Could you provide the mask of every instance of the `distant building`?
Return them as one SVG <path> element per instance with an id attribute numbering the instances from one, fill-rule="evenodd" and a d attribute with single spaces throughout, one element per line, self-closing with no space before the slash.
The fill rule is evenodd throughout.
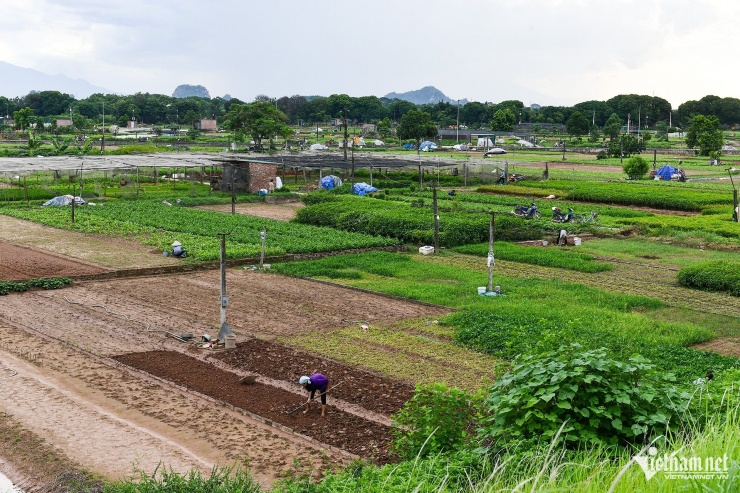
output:
<path id="1" fill-rule="evenodd" d="M 376 132 L 377 128 L 378 127 L 374 124 L 368 123 L 361 125 L 361 131 L 363 135 L 365 135 L 370 132 Z"/>
<path id="2" fill-rule="evenodd" d="M 200 119 L 196 124 L 196 128 L 201 131 L 208 131 L 217 132 L 217 121 L 214 119 Z"/>
<path id="3" fill-rule="evenodd" d="M 57 127 L 65 127 L 72 126 L 72 121 L 69 119 L 57 119 L 56 122 Z"/>

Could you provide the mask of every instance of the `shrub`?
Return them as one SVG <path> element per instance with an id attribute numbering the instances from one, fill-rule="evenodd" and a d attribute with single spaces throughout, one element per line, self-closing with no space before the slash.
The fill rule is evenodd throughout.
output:
<path id="1" fill-rule="evenodd" d="M 597 160 L 603 160 L 608 158 L 609 157 L 606 151 L 602 150 L 597 154 Z"/>
<path id="2" fill-rule="evenodd" d="M 494 384 L 484 405 L 492 411 L 492 417 L 487 418 L 482 429 L 482 439 L 487 440 L 503 440 L 504 444 L 513 441 L 538 439 L 553 440 L 564 423 L 559 440 L 575 448 L 585 442 L 596 445 L 643 442 L 654 432 L 676 425 L 680 410 L 685 409 L 690 395 L 678 391 L 674 384 L 675 378 L 672 374 L 659 374 L 648 360 L 638 355 L 625 362 L 609 359 L 605 348 L 586 351 L 577 343 L 542 355 L 531 355 L 517 358 L 510 371 Z"/>
<path id="3" fill-rule="evenodd" d="M 623 167 L 623 171 L 627 174 L 629 178 L 634 180 L 642 178 L 647 173 L 649 169 L 649 165 L 647 161 L 643 158 L 639 156 L 633 156 L 624 163 Z"/>
<path id="4" fill-rule="evenodd" d="M 678 275 L 678 280 L 680 284 L 691 288 L 713 291 L 724 291 L 734 296 L 740 296 L 740 263 L 736 263 L 723 261 L 714 261 L 697 264 L 691 266 L 682 268 Z"/>
<path id="5" fill-rule="evenodd" d="M 447 388 L 443 383 L 435 383 L 424 386 L 418 385 L 414 395 L 394 417 L 392 432 L 395 438 L 393 449 L 402 459 L 412 459 L 417 456 L 426 457 L 434 454 L 469 448 L 476 433 L 482 396 L 469 394 L 457 388 Z"/>

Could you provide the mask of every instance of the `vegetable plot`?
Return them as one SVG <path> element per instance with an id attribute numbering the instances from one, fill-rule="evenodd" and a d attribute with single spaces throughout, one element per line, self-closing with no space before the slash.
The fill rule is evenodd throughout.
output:
<path id="1" fill-rule="evenodd" d="M 228 258 L 240 258 L 259 254 L 261 247 L 260 232 L 266 227 L 268 232 L 265 254 L 270 255 L 309 253 L 398 245 L 398 240 L 365 234 L 343 231 L 240 215 L 229 215 L 217 212 L 168 206 L 157 202 L 133 202 L 104 204 L 93 207 L 81 207 L 76 210 L 74 225 L 70 220 L 69 208 L 22 209 L 9 207 L 2 210 L 5 214 L 59 228 L 109 235 L 139 235 L 146 244 L 153 245 L 162 250 L 168 250 L 175 239 L 184 244 L 191 258 L 204 261 L 218 259 L 220 251 L 218 233 L 229 232 L 227 254 Z"/>

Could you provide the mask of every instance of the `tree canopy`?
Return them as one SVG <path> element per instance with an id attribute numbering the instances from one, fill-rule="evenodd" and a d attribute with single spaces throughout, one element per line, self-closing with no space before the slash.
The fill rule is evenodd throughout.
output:
<path id="1" fill-rule="evenodd" d="M 437 127 L 432 123 L 430 114 L 420 110 L 411 110 L 403 115 L 397 129 L 398 136 L 402 139 L 413 139 L 419 144 L 423 138 L 434 138 L 437 134 Z"/>
<path id="2" fill-rule="evenodd" d="M 696 115 L 693 118 L 686 134 L 686 143 L 688 147 L 693 148 L 698 147 L 699 154 L 708 156 L 713 152 L 718 152 L 722 147 L 723 141 L 723 137 L 722 133 L 719 129 L 719 119 L 715 116 Z"/>

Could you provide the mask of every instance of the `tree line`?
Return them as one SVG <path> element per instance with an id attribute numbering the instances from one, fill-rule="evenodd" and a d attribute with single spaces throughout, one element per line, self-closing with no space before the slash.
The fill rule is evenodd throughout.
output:
<path id="1" fill-rule="evenodd" d="M 668 101 L 659 97 L 633 94 L 619 95 L 605 101 L 585 101 L 572 106 L 545 106 L 532 108 L 517 100 L 509 100 L 496 103 L 469 102 L 460 106 L 447 102 L 419 105 L 404 100 L 381 98 L 373 96 L 351 97 L 345 94 L 334 94 L 330 96 L 285 96 L 275 99 L 264 95 L 257 96 L 254 102 L 271 103 L 286 116 L 286 123 L 310 125 L 327 122 L 335 118 L 343 118 L 345 109 L 349 123 L 377 123 L 387 118 L 395 124 L 410 110 L 420 110 L 429 114 L 432 122 L 439 127 L 453 126 L 458 123 L 474 129 L 488 127 L 493 120 L 503 121 L 507 125 L 518 123 L 545 123 L 566 125 L 576 111 L 599 129 L 605 125 L 614 113 L 625 123 L 629 118 L 634 126 L 653 129 L 659 121 L 670 122 L 673 126 L 687 127 L 694 115 L 715 116 L 721 125 L 727 127 L 740 123 L 740 99 L 708 95 L 697 101 L 686 101 L 674 111 Z M 176 98 L 160 94 L 138 93 L 133 95 L 95 94 L 77 101 L 73 96 L 56 91 L 42 91 L 11 99 L 0 96 L 0 111 L 9 116 L 22 109 L 30 108 L 35 116 L 51 124 L 51 118 L 72 118 L 82 125 L 101 121 L 105 111 L 106 121 L 124 126 L 131 118 L 146 124 L 163 125 L 191 125 L 199 119 L 206 118 L 223 121 L 233 104 L 248 104 L 235 98 Z"/>

